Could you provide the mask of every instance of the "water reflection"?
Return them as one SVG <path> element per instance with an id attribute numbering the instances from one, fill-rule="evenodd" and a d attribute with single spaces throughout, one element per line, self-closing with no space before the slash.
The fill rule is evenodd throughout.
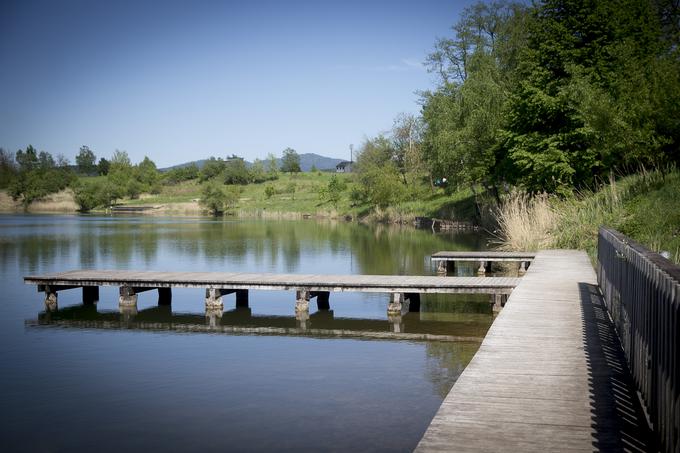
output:
<path id="1" fill-rule="evenodd" d="M 40 313 L 36 319 L 26 321 L 26 326 L 54 326 L 97 329 L 126 329 L 154 331 L 239 334 L 307 336 L 318 337 L 353 337 L 357 338 L 420 341 L 434 340 L 447 342 L 462 341 L 481 342 L 489 326 L 490 315 L 481 313 L 408 313 L 385 320 L 335 317 L 333 310 L 320 310 L 308 316 L 305 327 L 301 327 L 297 316 L 254 315 L 248 306 L 224 312 L 220 310 L 207 310 L 205 314 L 173 313 L 170 306 L 160 306 L 139 310 L 135 307 L 120 306 L 118 311 L 108 310 L 98 311 L 96 303 L 68 307 L 54 311 L 47 310 Z"/>
<path id="2" fill-rule="evenodd" d="M 94 267 L 104 263 L 107 268 L 129 268 L 133 266 L 148 268 L 169 256 L 181 255 L 200 262 L 205 267 L 228 267 L 247 266 L 253 270 L 274 270 L 293 273 L 320 264 L 313 259 L 320 256 L 333 261 L 325 261 L 318 273 L 431 274 L 431 266 L 426 256 L 435 251 L 481 249 L 486 247 L 485 239 L 477 234 L 435 235 L 427 231 L 382 226 L 377 228 L 341 222 L 284 221 L 278 222 L 251 221 L 241 222 L 196 220 L 170 221 L 127 219 L 113 222 L 108 219 L 96 218 L 80 223 L 77 217 L 66 219 L 71 228 L 65 229 L 51 228 L 48 223 L 36 224 L 33 217 L 27 216 L 25 224 L 14 225 L 24 230 L 24 234 L 12 235 L 11 240 L 0 230 L 0 264 L 4 267 L 15 265 L 18 259 L 20 266 L 32 270 L 72 262 L 76 255 L 79 267 Z M 183 268 L 180 263 L 167 263 L 168 268 Z M 35 240 L 36 233 L 41 239 Z"/>

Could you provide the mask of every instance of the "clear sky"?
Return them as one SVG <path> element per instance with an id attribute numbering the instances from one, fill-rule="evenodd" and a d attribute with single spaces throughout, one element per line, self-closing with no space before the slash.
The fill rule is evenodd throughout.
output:
<path id="1" fill-rule="evenodd" d="M 434 77 L 421 65 L 438 36 L 448 36 L 462 9 L 472 1 L 280 1 L 71 1 L 0 0 L 0 146 L 14 152 L 31 144 L 54 155 L 62 153 L 73 162 L 81 145 L 88 145 L 98 157 L 110 157 L 115 149 L 126 150 L 134 163 L 147 155 L 161 167 L 202 158 L 237 154 L 251 160 L 292 147 L 300 153 L 312 152 L 330 157 L 349 158 L 349 143 L 358 147 L 364 139 L 389 129 L 398 112 L 419 112 L 417 91 L 433 88 Z"/>

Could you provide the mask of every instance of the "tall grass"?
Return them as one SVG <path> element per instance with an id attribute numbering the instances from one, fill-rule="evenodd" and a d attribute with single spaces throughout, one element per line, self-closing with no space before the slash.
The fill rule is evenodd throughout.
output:
<path id="1" fill-rule="evenodd" d="M 647 171 L 643 169 L 638 173 L 617 180 L 613 177 L 596 191 L 581 191 L 566 199 L 543 195 L 533 196 L 520 192 L 509 194 L 496 212 L 501 247 L 510 250 L 536 250 L 542 248 L 571 248 L 587 250 L 592 257 L 596 252 L 598 228 L 603 225 L 615 228 L 655 251 L 668 251 L 675 262 L 680 262 L 680 172 L 674 168 L 663 170 Z"/>
<path id="2" fill-rule="evenodd" d="M 533 196 L 523 192 L 515 191 L 508 196 L 501 204 L 496 211 L 496 221 L 498 225 L 498 233 L 502 248 L 510 250 L 517 250 L 534 251 L 552 246 L 554 241 L 552 234 L 558 217 L 550 204 L 549 197 L 545 194 Z"/>

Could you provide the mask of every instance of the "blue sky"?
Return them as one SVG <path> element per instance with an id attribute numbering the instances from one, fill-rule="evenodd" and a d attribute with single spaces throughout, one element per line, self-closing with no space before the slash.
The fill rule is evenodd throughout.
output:
<path id="1" fill-rule="evenodd" d="M 81 145 L 88 145 L 98 157 L 110 157 L 115 149 L 126 150 L 135 163 L 147 155 L 161 167 L 211 156 L 239 155 L 251 160 L 292 147 L 300 153 L 312 152 L 333 157 L 349 158 L 349 143 L 358 147 L 364 139 L 389 129 L 398 112 L 419 112 L 417 91 L 432 88 L 435 80 L 421 65 L 438 36 L 448 36 L 462 8 L 473 2 L 435 1 L 259 1 L 239 2 L 183 1 L 61 1 L 1 0 L 0 13 L 0 146 L 13 152 L 32 143 L 37 149 L 67 156 L 72 162 Z"/>

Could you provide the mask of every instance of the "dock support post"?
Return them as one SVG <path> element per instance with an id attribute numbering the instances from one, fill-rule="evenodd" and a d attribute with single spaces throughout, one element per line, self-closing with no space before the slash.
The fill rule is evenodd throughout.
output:
<path id="1" fill-rule="evenodd" d="M 525 261 L 520 261 L 519 269 L 518 271 L 518 275 L 523 275 L 525 274 L 527 270 Z"/>
<path id="2" fill-rule="evenodd" d="M 480 266 L 477 271 L 477 274 L 480 275 L 484 275 L 486 272 L 487 262 L 485 261 L 480 261 Z"/>
<path id="3" fill-rule="evenodd" d="M 57 292 L 52 290 L 47 286 L 45 289 L 45 302 L 44 300 L 46 311 L 51 312 L 55 312 L 58 310 L 58 306 L 57 299 L 58 301 Z"/>
<path id="4" fill-rule="evenodd" d="M 162 305 L 167 306 L 171 305 L 172 296 L 172 292 L 170 287 L 159 287 L 158 290 L 158 306 Z"/>
<path id="5" fill-rule="evenodd" d="M 236 290 L 235 293 L 236 302 L 235 307 L 238 308 L 247 308 L 249 303 L 249 297 L 248 290 L 244 289 L 242 290 Z"/>
<path id="6" fill-rule="evenodd" d="M 119 307 L 135 307 L 136 311 L 138 297 L 133 287 L 127 286 L 122 286 L 119 290 Z"/>
<path id="7" fill-rule="evenodd" d="M 207 288 L 206 290 L 205 303 L 206 311 L 211 310 L 223 310 L 222 294 L 222 290 L 213 288 Z"/>
<path id="8" fill-rule="evenodd" d="M 317 310 L 329 310 L 330 308 L 329 299 L 330 291 L 318 291 L 311 294 L 312 297 L 316 297 L 317 305 Z"/>
<path id="9" fill-rule="evenodd" d="M 295 309 L 296 317 L 298 313 L 304 312 L 309 313 L 309 306 L 310 292 L 307 290 L 296 290 L 296 302 Z"/>
<path id="10" fill-rule="evenodd" d="M 437 266 L 437 275 L 440 276 L 445 276 L 447 275 L 448 267 L 447 262 L 443 260 L 439 260 Z"/>
<path id="11" fill-rule="evenodd" d="M 388 316 L 393 315 L 397 315 L 401 316 L 402 312 L 403 305 L 404 299 L 404 293 L 390 293 L 390 301 L 387 308 Z"/>
<path id="12" fill-rule="evenodd" d="M 93 304 L 99 301 L 99 286 L 82 286 L 82 293 L 83 303 L 87 305 Z"/>
<path id="13" fill-rule="evenodd" d="M 411 312 L 419 312 L 420 310 L 420 294 L 418 293 L 406 293 L 405 295 L 405 299 L 408 299 L 409 304 L 408 305 L 408 311 Z"/>

